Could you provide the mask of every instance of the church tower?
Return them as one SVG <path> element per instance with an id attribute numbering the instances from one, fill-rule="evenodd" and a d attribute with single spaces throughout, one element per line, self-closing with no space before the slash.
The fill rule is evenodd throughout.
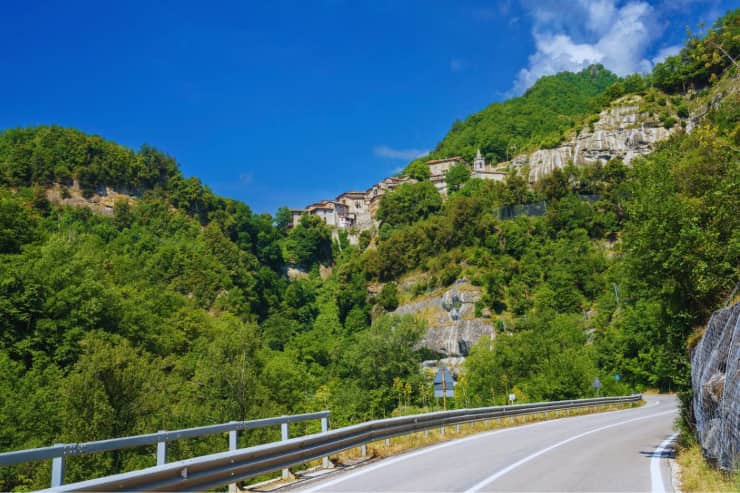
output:
<path id="1" fill-rule="evenodd" d="M 481 154 L 480 149 L 478 149 L 477 152 L 473 165 L 474 172 L 475 171 L 484 171 L 485 169 L 485 161 Z"/>

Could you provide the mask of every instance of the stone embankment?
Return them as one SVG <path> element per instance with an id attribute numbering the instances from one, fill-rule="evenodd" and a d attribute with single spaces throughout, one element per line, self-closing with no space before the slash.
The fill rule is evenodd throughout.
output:
<path id="1" fill-rule="evenodd" d="M 740 302 L 735 305 L 715 312 L 710 319 L 704 334 L 692 353 L 692 364 L 693 412 L 696 422 L 697 434 L 705 457 L 720 468 L 730 472 L 740 465 Z"/>

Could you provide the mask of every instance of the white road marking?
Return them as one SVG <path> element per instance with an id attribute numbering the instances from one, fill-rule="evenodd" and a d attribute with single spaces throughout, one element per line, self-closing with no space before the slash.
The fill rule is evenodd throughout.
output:
<path id="1" fill-rule="evenodd" d="M 665 493 L 666 491 L 662 478 L 660 467 L 662 455 L 667 449 L 670 444 L 675 440 L 679 433 L 674 433 L 660 444 L 655 450 L 652 456 L 650 468 L 651 484 L 651 493 Z"/>
<path id="2" fill-rule="evenodd" d="M 431 452 L 484 437 L 527 427 L 533 427 L 546 424 L 549 421 L 545 421 L 522 426 L 506 428 L 463 438 L 424 448 L 420 450 L 406 454 L 390 459 L 383 460 L 374 465 L 364 467 L 358 470 L 325 483 L 318 484 L 314 487 L 304 491 L 304 493 L 313 493 L 328 488 L 337 484 L 371 472 L 380 468 L 384 467 Z"/>
<path id="3" fill-rule="evenodd" d="M 479 491 L 501 477 L 522 465 L 554 449 L 588 435 L 619 426 L 638 421 L 675 413 L 675 411 L 668 411 L 631 419 L 596 428 L 561 441 L 540 450 L 518 461 L 511 464 L 505 468 L 498 471 L 467 490 L 466 493 L 473 493 Z"/>
<path id="4" fill-rule="evenodd" d="M 572 419 L 569 417 L 565 417 L 556 419 L 496 430 L 477 434 L 467 437 L 453 440 L 436 445 L 431 446 L 390 459 L 386 459 L 374 465 L 367 466 L 327 482 L 322 482 L 313 487 L 303 491 L 306 493 L 314 493 L 371 472 L 383 467 L 392 465 L 402 461 L 441 449 L 497 434 L 555 423 L 562 419 Z M 656 401 L 641 408 L 624 409 L 583 416 L 584 417 L 602 416 L 616 413 L 620 413 L 638 410 L 658 405 L 661 401 Z"/>

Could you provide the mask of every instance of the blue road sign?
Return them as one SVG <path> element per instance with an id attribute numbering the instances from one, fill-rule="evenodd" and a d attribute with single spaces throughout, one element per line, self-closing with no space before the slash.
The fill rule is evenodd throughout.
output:
<path id="1" fill-rule="evenodd" d="M 454 381 L 450 372 L 444 365 L 440 365 L 439 369 L 433 380 L 434 384 L 434 397 L 454 397 Z"/>

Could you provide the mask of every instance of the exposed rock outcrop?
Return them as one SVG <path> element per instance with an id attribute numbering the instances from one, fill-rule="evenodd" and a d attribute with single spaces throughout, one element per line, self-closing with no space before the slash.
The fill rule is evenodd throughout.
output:
<path id="1" fill-rule="evenodd" d="M 601 112 L 598 121 L 594 122 L 593 127 L 584 127 L 570 140 L 553 149 L 544 149 L 514 157 L 510 165 L 515 168 L 529 167 L 529 182 L 536 181 L 571 162 L 577 165 L 592 164 L 599 162 L 604 163 L 614 158 L 621 158 L 625 163 L 629 163 L 637 157 L 646 155 L 654 150 L 656 144 L 669 138 L 678 127 L 667 129 L 656 119 L 639 111 L 641 96 L 629 96 L 613 106 Z"/>
<path id="2" fill-rule="evenodd" d="M 475 303 L 480 300 L 480 289 L 471 285 L 466 279 L 461 279 L 452 287 L 440 296 L 431 297 L 412 303 L 402 305 L 394 311 L 398 314 L 415 314 L 428 322 L 428 329 L 422 340 L 421 345 L 448 357 L 465 356 L 469 353 L 470 347 L 484 335 L 495 336 L 492 324 L 489 319 L 475 316 Z"/>
<path id="3" fill-rule="evenodd" d="M 135 193 L 124 190 L 115 190 L 110 187 L 101 187 L 95 191 L 92 195 L 86 197 L 76 180 L 71 187 L 67 187 L 60 184 L 56 184 L 46 190 L 46 195 L 48 200 L 53 203 L 76 207 L 86 207 L 97 213 L 112 216 L 114 213 L 114 207 L 117 202 L 122 201 L 128 202 L 131 205 L 135 203 L 136 197 Z"/>
<path id="4" fill-rule="evenodd" d="M 692 355 L 692 369 L 693 409 L 699 440 L 706 458 L 725 470 L 733 470 L 740 462 L 740 302 L 731 307 L 715 312 L 709 320 L 705 333 L 695 348 Z"/>

